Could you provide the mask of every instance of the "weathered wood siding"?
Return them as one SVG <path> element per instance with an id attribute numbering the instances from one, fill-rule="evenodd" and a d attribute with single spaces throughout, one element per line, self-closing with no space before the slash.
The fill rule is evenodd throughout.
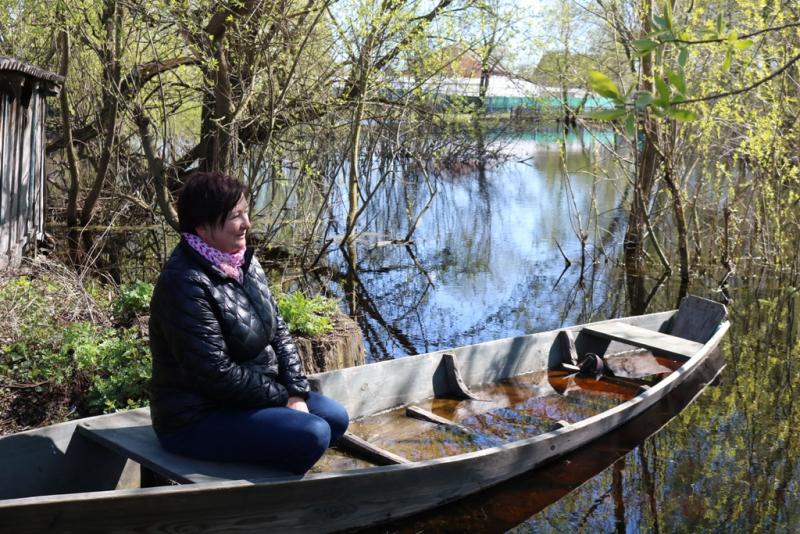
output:
<path id="1" fill-rule="evenodd" d="M 45 97 L 58 93 L 62 79 L 56 75 L 9 58 L 0 57 L 0 269 L 18 265 L 24 248 L 27 244 L 43 236 L 45 209 Z"/>

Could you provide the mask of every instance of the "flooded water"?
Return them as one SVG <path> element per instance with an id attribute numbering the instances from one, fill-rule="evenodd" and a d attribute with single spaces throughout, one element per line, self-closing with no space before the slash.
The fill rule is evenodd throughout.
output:
<path id="1" fill-rule="evenodd" d="M 656 476 L 651 461 L 657 456 L 646 448 L 645 440 L 668 423 L 705 389 L 706 383 L 719 371 L 723 356 L 718 352 L 704 371 L 677 388 L 661 402 L 630 422 L 593 443 L 541 468 L 447 506 L 410 518 L 367 530 L 373 533 L 411 533 L 434 532 L 460 533 L 531 532 L 594 532 L 697 531 L 678 524 L 646 525 L 647 510 L 652 511 L 657 494 Z"/>
<path id="2" fill-rule="evenodd" d="M 367 340 L 368 357 L 383 359 L 547 330 L 609 314 L 609 294 L 618 291 L 619 276 L 604 263 L 608 257 L 614 258 L 623 229 L 620 206 L 626 185 L 603 160 L 590 132 L 568 133 L 562 148 L 557 129 L 545 129 L 508 139 L 507 151 L 511 156 L 509 162 L 463 174 L 433 177 L 437 191 L 430 208 L 418 223 L 411 247 L 384 244 L 389 240 L 403 238 L 409 224 L 406 207 L 409 198 L 420 206 L 429 196 L 426 184 L 412 176 L 397 182 L 372 204 L 363 218 L 372 223 L 360 240 L 354 270 L 358 319 Z M 345 274 L 349 267 L 336 251 L 330 259 Z M 582 266 L 581 230 L 591 235 Z M 347 280 L 343 275 L 337 292 L 344 296 Z M 565 255 L 572 263 L 566 270 Z"/>
<path id="3" fill-rule="evenodd" d="M 348 262 L 335 253 L 329 258 L 342 274 L 332 284 L 363 328 L 370 358 L 377 360 L 557 328 L 561 326 L 630 314 L 617 257 L 625 221 L 619 219 L 627 182 L 603 163 L 602 151 L 589 133 L 570 133 L 565 144 L 558 143 L 558 130 L 542 130 L 510 138 L 508 163 L 460 174 L 435 177 L 437 193 L 428 212 L 419 222 L 411 247 L 386 243 L 403 237 L 410 220 L 407 205 L 418 206 L 428 199 L 426 185 L 410 176 L 395 185 L 369 212 L 370 227 L 360 241 L 348 279 Z M 586 450 L 580 451 L 532 476 L 523 477 L 437 512 L 374 530 L 380 532 L 794 532 L 800 530 L 800 432 L 800 363 L 797 338 L 800 303 L 798 274 L 775 271 L 755 263 L 741 263 L 727 290 L 732 326 L 721 350 L 727 365 L 716 386 L 704 390 L 690 407 L 679 410 L 703 388 L 688 391 Z M 654 277 L 646 282 L 647 289 L 656 289 L 648 313 L 675 308 L 678 298 L 677 280 L 657 287 Z M 692 278 L 689 292 L 722 301 L 719 283 L 723 275 L 712 267 L 701 277 Z M 583 264 L 580 231 L 588 234 Z M 346 287 L 355 287 L 354 299 L 347 299 Z M 565 270 L 565 255 L 572 263 Z"/>

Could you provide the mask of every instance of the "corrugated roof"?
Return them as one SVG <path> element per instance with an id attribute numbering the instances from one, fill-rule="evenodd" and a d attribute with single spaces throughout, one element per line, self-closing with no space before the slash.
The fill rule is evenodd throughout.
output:
<path id="1" fill-rule="evenodd" d="M 0 56 L 0 74 L 4 71 L 10 71 L 20 73 L 56 84 L 59 88 L 63 85 L 64 81 L 63 77 L 59 75 L 9 57 Z"/>

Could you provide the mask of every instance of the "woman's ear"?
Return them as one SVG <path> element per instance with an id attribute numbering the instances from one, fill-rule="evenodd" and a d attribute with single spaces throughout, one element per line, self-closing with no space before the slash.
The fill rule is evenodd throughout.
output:
<path id="1" fill-rule="evenodd" d="M 210 234 L 209 229 L 207 225 L 202 225 L 204 226 L 199 226 L 194 229 L 196 233 L 201 239 L 207 243 L 209 242 Z"/>

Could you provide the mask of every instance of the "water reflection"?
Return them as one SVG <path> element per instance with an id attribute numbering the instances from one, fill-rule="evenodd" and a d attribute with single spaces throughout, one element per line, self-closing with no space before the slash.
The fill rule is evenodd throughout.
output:
<path id="1" fill-rule="evenodd" d="M 331 260 L 341 273 L 358 272 L 357 300 L 368 305 L 356 310 L 368 342 L 369 356 L 376 360 L 551 329 L 566 323 L 590 320 L 607 302 L 609 288 L 603 259 L 614 252 L 620 226 L 617 222 L 625 181 L 617 179 L 614 168 L 605 161 L 592 135 L 582 131 L 562 140 L 556 131 L 542 130 L 512 138 L 508 148 L 513 160 L 491 168 L 480 167 L 466 174 L 437 176 L 435 183 L 437 192 L 425 216 L 418 222 L 411 246 L 393 246 L 386 242 L 405 236 L 412 214 L 431 197 L 427 182 L 411 171 L 384 188 L 366 209 L 364 219 L 372 223 L 358 244 L 357 261 L 352 266 L 354 254 L 332 253 Z M 605 244 L 605 250 L 583 250 L 581 233 L 596 232 L 597 238 L 586 242 Z M 335 290 L 344 296 L 347 283 L 342 276 Z M 573 264 L 565 271 L 565 255 Z M 575 288 L 586 286 L 588 291 L 575 292 Z"/>
<path id="2" fill-rule="evenodd" d="M 722 348 L 727 364 L 718 387 L 707 389 L 691 407 L 626 457 L 621 475 L 607 468 L 576 489 L 521 521 L 517 527 L 504 526 L 513 532 L 612 531 L 619 529 L 620 503 L 614 484 L 621 480 L 625 532 L 797 532 L 800 525 L 798 485 L 800 480 L 797 458 L 800 446 L 798 396 L 800 369 L 796 362 L 800 356 L 793 319 L 797 306 L 796 277 L 779 282 L 791 286 L 787 289 L 740 285 L 732 294 L 735 300 L 729 307 L 732 326 Z M 677 280 L 658 293 L 654 307 L 667 307 L 673 302 L 679 289 Z M 694 279 L 692 292 L 714 296 L 715 279 Z M 590 445 L 584 458 L 590 463 L 599 450 Z M 762 278 L 780 286 L 775 272 Z M 741 278 L 750 278 L 753 272 L 741 265 Z M 569 472 L 564 465 L 560 475 L 569 478 Z"/>
<path id="3" fill-rule="evenodd" d="M 553 466 L 404 525 L 393 525 L 389 531 L 515 532 L 614 531 L 639 532 L 791 532 L 800 531 L 800 369 L 798 272 L 761 267 L 758 259 L 740 259 L 724 293 L 718 288 L 725 269 L 710 266 L 686 288 L 658 274 L 641 280 L 636 303 L 626 291 L 623 272 L 615 264 L 624 225 L 619 208 L 627 200 L 626 180 L 607 165 L 593 138 L 578 137 L 563 145 L 551 131 L 551 138 L 521 136 L 511 144 L 515 158 L 504 165 L 464 175 L 437 177 L 438 193 L 426 217 L 420 222 L 413 247 L 378 246 L 378 241 L 402 235 L 407 220 L 401 199 L 424 196 L 411 175 L 385 198 L 390 206 L 373 205 L 376 237 L 359 242 L 358 291 L 373 305 L 354 309 L 370 340 L 370 355 L 378 359 L 555 328 L 559 326 L 632 313 L 673 309 L 684 291 L 729 303 L 732 325 L 723 348 L 728 366 L 719 387 L 711 388 L 664 429 L 647 439 L 668 417 L 650 427 L 638 421 L 617 434 Z M 590 231 L 588 257 L 600 261 L 579 266 L 581 229 Z M 556 241 L 573 263 L 561 278 L 564 262 Z M 346 263 L 337 255 L 330 257 L 334 265 Z M 624 455 L 624 462 L 610 465 Z"/>

